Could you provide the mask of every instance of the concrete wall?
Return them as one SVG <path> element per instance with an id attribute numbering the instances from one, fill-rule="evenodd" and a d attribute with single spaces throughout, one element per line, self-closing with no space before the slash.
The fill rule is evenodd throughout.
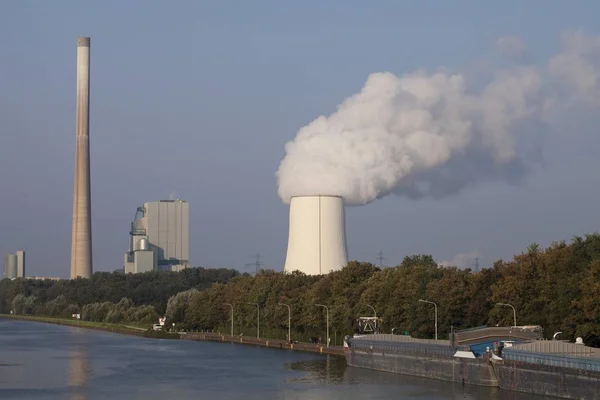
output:
<path id="1" fill-rule="evenodd" d="M 292 198 L 290 203 L 288 247 L 284 271 L 291 272 L 298 270 L 309 275 L 319 275 L 342 269 L 347 263 L 347 255 L 345 233 L 345 218 L 343 202 L 341 197 L 329 196 L 300 196 Z"/>
<path id="2" fill-rule="evenodd" d="M 155 259 L 153 250 L 147 250 L 143 251 L 141 250 L 134 253 L 135 257 L 134 266 L 135 273 L 140 273 L 152 271 L 155 269 Z"/>

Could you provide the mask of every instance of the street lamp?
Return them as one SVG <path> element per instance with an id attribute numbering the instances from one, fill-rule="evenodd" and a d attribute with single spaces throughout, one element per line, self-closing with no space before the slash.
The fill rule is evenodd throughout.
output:
<path id="1" fill-rule="evenodd" d="M 288 309 L 288 342 L 292 343 L 291 342 L 291 309 L 289 305 L 283 303 L 279 303 L 279 306 L 286 306 Z"/>
<path id="2" fill-rule="evenodd" d="M 231 329 L 230 336 L 233 336 L 234 328 L 233 329 L 234 321 L 234 308 L 232 304 L 227 303 L 223 303 L 223 305 L 229 306 L 231 309 Z"/>
<path id="3" fill-rule="evenodd" d="M 516 317 L 516 311 L 514 307 L 510 304 L 506 303 L 496 303 L 496 305 L 503 306 L 507 306 L 512 308 L 513 312 L 513 320 L 515 328 L 517 326 Z"/>
<path id="4" fill-rule="evenodd" d="M 250 302 L 245 302 L 246 304 L 255 305 L 257 306 L 257 313 L 258 311 L 257 318 L 257 339 L 259 339 L 260 325 L 260 311 L 259 304 Z"/>
<path id="5" fill-rule="evenodd" d="M 372 309 L 374 313 L 374 317 L 377 318 L 377 313 L 374 307 L 368 304 L 364 304 L 368 307 Z"/>
<path id="6" fill-rule="evenodd" d="M 417 300 L 420 302 L 432 304 L 434 305 L 435 313 L 435 340 L 439 339 L 438 338 L 438 334 L 437 333 L 438 329 L 437 316 L 437 304 L 431 301 L 421 299 Z"/>
<path id="7" fill-rule="evenodd" d="M 327 347 L 329 347 L 329 322 L 328 311 L 328 307 L 324 305 L 320 304 L 315 304 L 315 306 L 317 306 L 322 307 L 326 309 L 326 339 Z"/>

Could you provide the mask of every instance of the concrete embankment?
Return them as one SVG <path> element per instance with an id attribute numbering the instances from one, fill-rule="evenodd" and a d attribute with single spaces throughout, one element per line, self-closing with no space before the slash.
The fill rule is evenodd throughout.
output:
<path id="1" fill-rule="evenodd" d="M 344 356 L 343 346 L 333 346 L 327 347 L 323 345 L 304 343 L 295 343 L 291 344 L 284 340 L 261 338 L 232 336 L 206 332 L 208 333 L 187 333 L 181 335 L 181 339 L 190 340 L 219 342 L 232 343 L 257 346 L 271 348 L 282 349 L 294 351 L 301 351 L 340 356 Z"/>

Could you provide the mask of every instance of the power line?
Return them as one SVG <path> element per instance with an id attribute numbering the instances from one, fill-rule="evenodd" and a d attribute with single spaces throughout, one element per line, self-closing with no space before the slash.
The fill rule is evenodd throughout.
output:
<path id="1" fill-rule="evenodd" d="M 383 252 L 381 249 L 378 254 L 378 258 L 380 267 L 383 268 L 383 260 L 388 260 L 386 259 L 388 258 L 384 257 Z"/>
<path id="2" fill-rule="evenodd" d="M 253 258 L 257 261 L 250 263 L 245 264 L 245 267 L 251 266 L 255 266 L 256 269 L 255 274 L 258 274 L 258 272 L 261 266 L 264 265 L 260 260 L 262 258 L 258 252 L 256 255 L 250 257 Z"/>

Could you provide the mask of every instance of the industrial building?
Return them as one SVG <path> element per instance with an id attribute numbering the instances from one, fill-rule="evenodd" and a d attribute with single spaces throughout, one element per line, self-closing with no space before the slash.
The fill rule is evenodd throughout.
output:
<path id="1" fill-rule="evenodd" d="M 287 253 L 284 271 L 289 273 L 297 270 L 308 275 L 318 275 L 340 270 L 347 265 L 347 252 L 345 234 L 345 217 L 343 199 L 338 196 L 330 196 L 316 195 L 314 196 L 297 196 L 291 198 L 289 216 L 289 231 Z"/>
<path id="2" fill-rule="evenodd" d="M 25 261 L 25 251 L 20 250 L 13 254 L 6 254 L 4 257 L 4 269 L 3 278 L 13 279 L 18 278 L 23 278 L 26 276 Z"/>
<path id="3" fill-rule="evenodd" d="M 129 247 L 124 259 L 124 273 L 138 273 L 156 270 L 168 270 L 177 271 L 187 268 L 189 264 L 189 205 L 185 200 L 164 200 L 144 203 L 143 207 L 138 207 L 134 220 L 131 224 L 129 239 Z"/>

